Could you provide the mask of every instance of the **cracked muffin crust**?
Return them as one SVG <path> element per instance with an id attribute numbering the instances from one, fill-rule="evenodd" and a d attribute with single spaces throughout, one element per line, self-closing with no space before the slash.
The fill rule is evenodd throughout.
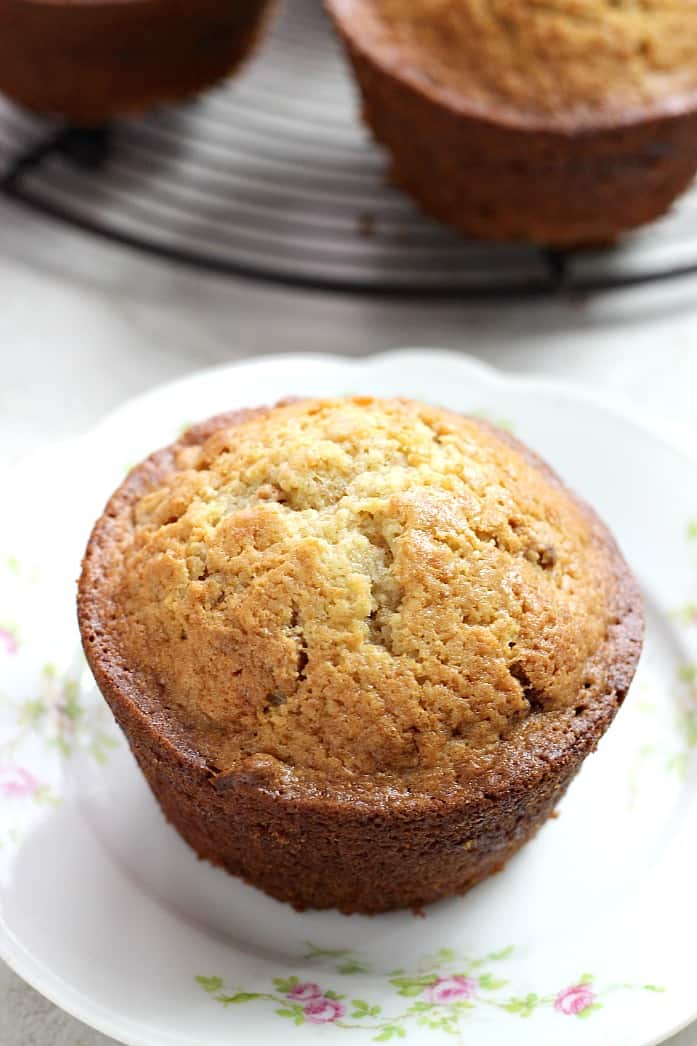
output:
<path id="1" fill-rule="evenodd" d="M 697 3 L 624 0 L 490 0 L 324 0 L 345 43 L 360 86 L 366 121 L 391 154 L 395 179 L 431 214 L 469 234 L 494 239 L 523 239 L 560 246 L 611 241 L 623 231 L 658 217 L 688 184 L 697 169 Z"/>
<path id="2" fill-rule="evenodd" d="M 539 827 L 623 701 L 639 654 L 642 626 L 641 599 L 612 539 L 595 515 L 569 493 L 551 471 L 512 438 L 479 421 L 413 402 L 356 397 L 338 400 L 307 400 L 213 419 L 135 469 L 109 503 L 90 540 L 80 581 L 79 612 L 83 641 L 92 669 L 168 817 L 199 853 L 294 904 L 368 911 L 419 903 L 467 888 L 497 867 Z"/>

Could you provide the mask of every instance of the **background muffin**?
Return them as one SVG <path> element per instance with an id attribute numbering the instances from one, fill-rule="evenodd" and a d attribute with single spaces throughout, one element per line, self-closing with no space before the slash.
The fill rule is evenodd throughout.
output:
<path id="1" fill-rule="evenodd" d="M 86 653 L 96 677 L 167 817 L 201 855 L 293 904 L 366 912 L 419 904 L 466 889 L 501 865 L 542 824 L 625 697 L 639 654 L 642 628 L 641 597 L 608 531 L 541 462 L 515 441 L 481 422 L 410 402 L 358 399 L 298 402 L 214 419 L 137 467 L 108 504 L 89 541 L 79 588 L 79 618 Z"/>
<path id="2" fill-rule="evenodd" d="M 697 4 L 680 4 L 569 0 L 550 5 L 527 0 L 411 0 L 325 0 L 344 39 L 362 92 L 364 116 L 378 139 L 390 150 L 395 178 L 428 212 L 466 233 L 492 239 L 523 239 L 558 245 L 607 242 L 625 230 L 659 217 L 693 178 L 697 164 Z"/>
<path id="3" fill-rule="evenodd" d="M 120 114 L 142 111 L 153 105 L 191 95 L 229 75 L 251 51 L 270 3 L 266 0 L 71 0 L 0 0 L 0 89 L 25 107 L 56 115 L 76 124 L 96 124 Z"/>

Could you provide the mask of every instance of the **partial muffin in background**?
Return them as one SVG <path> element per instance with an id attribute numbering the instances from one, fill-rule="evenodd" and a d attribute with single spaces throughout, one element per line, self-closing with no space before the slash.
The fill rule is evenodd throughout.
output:
<path id="1" fill-rule="evenodd" d="M 0 0 L 0 90 L 25 107 L 62 118 L 77 125 L 94 125 L 119 115 L 142 112 L 156 104 L 180 99 L 199 92 L 231 74 L 253 49 L 270 5 L 269 0 Z"/>
<path id="2" fill-rule="evenodd" d="M 372 912 L 424 903 L 465 890 L 500 867 L 543 824 L 621 706 L 641 649 L 643 618 L 638 588 L 605 525 L 526 447 L 484 422 L 408 401 L 357 398 L 298 402 L 216 417 L 135 468 L 107 505 L 90 538 L 79 586 L 79 623 L 88 662 L 166 816 L 199 855 L 296 906 Z"/>
<path id="3" fill-rule="evenodd" d="M 620 233 L 659 217 L 689 184 L 697 169 L 697 4 L 623 0 L 561 0 L 553 4 L 519 0 L 325 0 L 345 43 L 362 93 L 364 118 L 391 155 L 394 178 L 426 211 L 468 235 L 499 240 L 524 240 L 559 246 L 603 243 L 614 240 Z"/>

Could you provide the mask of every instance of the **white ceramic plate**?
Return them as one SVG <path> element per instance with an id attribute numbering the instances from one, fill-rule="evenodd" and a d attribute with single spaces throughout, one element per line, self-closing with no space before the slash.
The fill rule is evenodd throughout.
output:
<path id="1" fill-rule="evenodd" d="M 0 953 L 20 975 L 69 1012 L 125 1043 L 141 1046 L 262 1046 L 284 1037 L 289 1044 L 407 1041 L 415 1044 L 456 1041 L 478 1045 L 582 1043 L 645 1046 L 670 1034 L 697 1014 L 694 974 L 697 908 L 694 902 L 697 765 L 697 464 L 626 418 L 558 385 L 503 376 L 461 357 L 433 351 L 414 351 L 353 362 L 317 356 L 269 358 L 195 375 L 127 404 L 87 436 L 33 455 L 3 479 L 0 538 Z M 408 912 L 367 918 L 293 911 L 199 861 L 163 820 L 78 655 L 73 585 L 90 525 L 127 468 L 153 448 L 170 441 L 185 424 L 231 407 L 269 402 L 289 394 L 343 394 L 353 392 L 410 395 L 499 420 L 543 454 L 609 521 L 644 588 L 648 612 L 648 638 L 636 682 L 618 720 L 576 780 L 555 819 L 499 874 L 460 899 L 433 905 L 421 919 Z"/>

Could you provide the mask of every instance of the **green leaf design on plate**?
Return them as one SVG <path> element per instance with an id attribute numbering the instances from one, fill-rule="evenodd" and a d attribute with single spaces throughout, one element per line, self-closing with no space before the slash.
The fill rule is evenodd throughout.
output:
<path id="1" fill-rule="evenodd" d="M 393 1025 L 388 1025 L 377 1035 L 372 1040 L 376 1042 L 383 1042 L 388 1041 L 394 1038 L 402 1038 L 406 1037 L 406 1033 L 405 1029 L 397 1025 L 391 1024 Z"/>
<path id="2" fill-rule="evenodd" d="M 299 978 L 296 976 L 291 976 L 286 978 L 278 977 L 273 979 L 273 985 L 278 991 L 284 994 L 288 994 L 299 982 Z"/>
<path id="3" fill-rule="evenodd" d="M 486 973 L 479 975 L 478 980 L 479 986 L 484 989 L 490 991 L 495 991 L 505 987 L 508 983 L 507 979 L 498 978 L 490 973 Z"/>
<path id="4" fill-rule="evenodd" d="M 76 680 L 72 679 L 68 679 L 64 682 L 63 691 L 64 700 L 61 710 L 68 719 L 75 722 L 83 716 L 84 712 L 79 701 L 79 688 Z"/>
<path id="5" fill-rule="evenodd" d="M 686 744 L 689 750 L 697 746 L 697 708 L 688 708 L 683 710 L 680 719 L 680 724 Z"/>
<path id="6" fill-rule="evenodd" d="M 223 982 L 222 978 L 215 976 L 208 977 L 203 975 L 198 975 L 195 979 L 198 984 L 208 993 L 214 993 L 220 990 L 223 986 Z"/>
<path id="7" fill-rule="evenodd" d="M 32 796 L 32 801 L 39 806 L 56 807 L 60 806 L 63 801 L 62 797 L 53 792 L 49 785 L 45 784 L 40 784 L 35 790 Z"/>
<path id="8" fill-rule="evenodd" d="M 526 1018 L 531 1016 L 538 1004 L 539 1000 L 539 996 L 535 993 L 530 993 L 526 996 L 522 997 L 513 997 L 502 1007 L 508 1012 Z"/>
<path id="9" fill-rule="evenodd" d="M 303 1008 L 301 1005 L 290 1002 L 281 1008 L 276 1010 L 277 1015 L 293 1020 L 294 1024 L 298 1026 L 302 1025 L 305 1021 L 305 1017 L 303 1012 Z"/>
<path id="10" fill-rule="evenodd" d="M 367 965 L 354 958 L 349 958 L 337 964 L 336 969 L 337 972 L 343 975 L 351 975 L 370 972 Z"/>
<path id="11" fill-rule="evenodd" d="M 688 684 L 692 684 L 697 682 L 697 663 L 687 663 L 680 666 L 678 670 L 678 675 L 681 682 Z"/>
<path id="12" fill-rule="evenodd" d="M 20 725 L 32 727 L 36 725 L 39 721 L 47 712 L 47 706 L 45 700 L 41 698 L 26 699 L 28 700 L 19 705 L 19 721 Z"/>
<path id="13" fill-rule="evenodd" d="M 410 1014 L 419 1014 L 432 1010 L 435 1004 L 423 1001 L 419 1001 L 410 1005 L 407 1012 Z"/>
<path id="14" fill-rule="evenodd" d="M 351 1014 L 352 1019 L 362 1019 L 368 1017 L 377 1017 L 381 1012 L 382 1008 L 378 1005 L 371 1005 L 368 1001 L 360 999 L 354 999 L 351 1003 L 353 1008 Z M 324 994 L 329 996 L 329 992 Z"/>
<path id="15" fill-rule="evenodd" d="M 315 946 L 312 942 L 306 941 L 307 952 L 302 957 L 308 959 L 319 957 L 340 958 L 351 954 L 350 949 L 333 949 Z"/>
<path id="16" fill-rule="evenodd" d="M 678 608 L 675 612 L 674 616 L 679 623 L 686 627 L 697 624 L 697 603 L 690 602 Z"/>
<path id="17" fill-rule="evenodd" d="M 471 974 L 438 972 L 439 964 L 446 963 L 452 968 L 470 971 L 493 961 L 504 962 L 513 955 L 513 945 L 480 958 L 458 954 L 453 947 L 444 947 L 417 962 L 416 967 L 420 972 L 410 975 L 402 969 L 372 974 L 370 983 L 381 989 L 381 1003 L 365 997 L 355 997 L 345 1002 L 346 997 L 322 984 L 320 975 L 301 972 L 273 978 L 271 992 L 258 985 L 254 991 L 242 986 L 226 987 L 221 977 L 197 976 L 196 983 L 223 1007 L 244 1003 L 271 1006 L 276 1015 L 299 1026 L 305 1023 L 332 1025 L 337 1029 L 360 1030 L 372 1033 L 375 1043 L 406 1038 L 410 1029 L 421 1028 L 454 1036 L 461 1034 L 463 1024 L 479 1009 L 491 1013 L 493 1009 L 519 1019 L 529 1019 L 537 1010 L 544 1010 L 562 1023 L 576 1016 L 586 1019 L 608 1004 L 607 1000 L 618 991 L 663 992 L 663 988 L 653 984 L 615 983 L 597 986 L 595 975 L 589 972 L 547 986 L 545 993 L 529 991 L 504 996 L 502 992 L 513 978 L 515 967 L 506 979 L 484 969 L 475 981 Z M 309 943 L 310 955 L 345 960 L 349 957 L 369 969 L 369 964 L 350 950 L 317 948 Z M 392 990 L 391 1005 L 384 1004 L 385 993 Z M 574 1013 L 575 1005 L 588 1002 L 578 1013 Z M 301 998 L 291 998 L 296 987 Z"/>
<path id="18" fill-rule="evenodd" d="M 439 978 L 434 974 L 411 977 L 399 977 L 390 979 L 390 983 L 397 989 L 397 993 L 401 996 L 408 997 L 417 996 L 421 994 L 425 988 L 436 983 Z"/>
<path id="19" fill-rule="evenodd" d="M 689 755 L 687 751 L 672 754 L 666 762 L 666 768 L 667 772 L 676 774 L 678 778 L 684 779 L 687 774 L 689 766 Z"/>

